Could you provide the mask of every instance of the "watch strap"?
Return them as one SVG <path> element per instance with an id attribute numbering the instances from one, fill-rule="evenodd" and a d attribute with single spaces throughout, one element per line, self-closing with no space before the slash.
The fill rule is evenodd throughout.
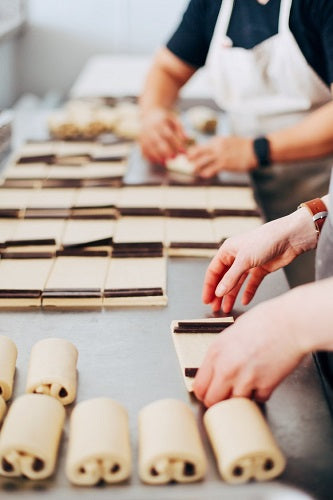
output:
<path id="1" fill-rule="evenodd" d="M 270 165 L 271 165 L 270 149 L 270 145 L 268 139 L 264 136 L 260 136 L 262 137 L 257 137 L 253 142 L 253 146 L 254 152 L 258 161 L 258 164 L 259 168 L 264 168 Z"/>
<path id="2" fill-rule="evenodd" d="M 319 234 L 322 228 L 328 214 L 327 208 L 325 204 L 321 198 L 316 198 L 309 201 L 300 204 L 298 208 L 306 207 L 310 212 L 318 234 Z"/>

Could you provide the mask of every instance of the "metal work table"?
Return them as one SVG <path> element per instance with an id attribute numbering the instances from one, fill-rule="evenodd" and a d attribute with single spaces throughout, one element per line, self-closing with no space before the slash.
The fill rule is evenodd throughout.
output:
<path id="1" fill-rule="evenodd" d="M 316 498 L 321 499 L 332 499 L 333 483 L 333 428 L 329 411 L 312 357 L 306 358 L 298 369 L 283 382 L 266 405 L 266 417 L 287 459 L 287 468 L 281 478 L 269 483 L 251 483 L 241 486 L 229 486 L 219 478 L 214 460 L 201 424 L 203 409 L 200 404 L 190 397 L 185 389 L 169 329 L 171 320 L 202 317 L 210 315 L 210 309 L 201 303 L 201 288 L 208 259 L 168 258 L 168 287 L 169 305 L 164 308 L 135 308 L 90 312 L 1 312 L 0 333 L 12 337 L 18 348 L 17 370 L 14 397 L 24 393 L 30 350 L 35 342 L 45 337 L 63 337 L 73 342 L 79 350 L 78 374 L 79 380 L 77 401 L 100 396 L 113 397 L 129 410 L 133 456 L 133 474 L 129 481 L 121 485 L 84 488 L 71 486 L 64 474 L 68 435 L 68 421 L 63 435 L 56 475 L 50 479 L 37 482 L 21 479 L 0 478 L 0 494 L 3 499 L 29 498 L 35 499 L 46 494 L 48 499 L 105 498 L 112 496 L 118 500 L 170 500 L 235 499 L 239 500 Z M 139 410 L 148 403 L 161 398 L 178 398 L 190 404 L 198 419 L 209 461 L 206 479 L 199 483 L 186 485 L 150 486 L 140 483 L 137 472 L 137 418 Z M 279 271 L 265 279 L 252 305 L 285 292 L 288 287 L 283 272 Z M 238 302 L 235 307 L 237 312 L 245 310 Z"/>

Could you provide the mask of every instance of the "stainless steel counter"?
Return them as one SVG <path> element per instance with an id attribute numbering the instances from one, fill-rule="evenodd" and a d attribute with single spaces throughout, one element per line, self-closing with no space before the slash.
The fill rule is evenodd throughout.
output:
<path id="1" fill-rule="evenodd" d="M 124 404 L 129 411 L 133 454 L 133 474 L 129 481 L 121 485 L 90 488 L 71 487 L 64 474 L 68 434 L 68 421 L 62 440 L 59 462 L 55 476 L 48 480 L 38 482 L 0 478 L 0 495 L 2 499 L 35 498 L 61 499 L 90 498 L 102 499 L 112 497 L 118 500 L 162 500 L 242 499 L 251 500 L 312 498 L 325 499 L 332 498 L 333 484 L 333 428 L 327 404 L 321 389 L 319 377 L 311 357 L 306 358 L 300 367 L 282 383 L 266 406 L 267 419 L 287 459 L 287 468 L 281 479 L 268 483 L 252 483 L 242 486 L 229 486 L 220 479 L 201 424 L 203 408 L 186 392 L 169 330 L 171 320 L 176 319 L 203 317 L 210 314 L 209 308 L 201 303 L 201 287 L 208 260 L 170 258 L 168 264 L 168 287 L 169 305 L 164 308 L 119 309 L 91 312 L 1 312 L 0 333 L 11 337 L 16 342 L 19 352 L 14 396 L 24 393 L 30 349 L 35 342 L 45 337 L 63 337 L 73 342 L 79 350 L 78 370 L 79 374 L 78 401 L 99 396 L 109 396 Z M 209 460 L 208 475 L 203 482 L 189 485 L 148 486 L 141 483 L 137 474 L 137 412 L 146 404 L 157 399 L 170 397 L 180 399 L 190 404 L 198 418 Z M 280 271 L 266 278 L 259 291 L 254 304 L 282 293 L 288 289 L 284 273 Z M 244 310 L 238 302 L 235 307 L 238 312 Z"/>

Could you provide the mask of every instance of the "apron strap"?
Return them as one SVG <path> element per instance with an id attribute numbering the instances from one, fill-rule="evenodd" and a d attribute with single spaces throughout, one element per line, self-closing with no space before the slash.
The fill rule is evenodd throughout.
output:
<path id="1" fill-rule="evenodd" d="M 289 21 L 291 8 L 292 4 L 292 0 L 281 0 L 280 10 L 279 19 L 279 33 L 284 32 L 290 31 L 289 26 Z"/>
<path id="2" fill-rule="evenodd" d="M 221 7 L 216 23 L 214 34 L 218 35 L 222 40 L 225 36 L 226 37 L 234 5 L 234 0 L 222 0 L 222 4 Z"/>

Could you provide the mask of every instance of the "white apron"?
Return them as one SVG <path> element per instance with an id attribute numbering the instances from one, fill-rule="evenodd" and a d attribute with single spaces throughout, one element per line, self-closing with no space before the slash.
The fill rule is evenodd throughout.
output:
<path id="1" fill-rule="evenodd" d="M 227 33 L 235 0 L 222 0 L 222 4 L 211 43 L 206 63 L 213 88 L 214 97 L 218 105 L 229 114 L 231 134 L 253 137 L 266 134 L 295 124 L 312 111 L 330 101 L 332 97 L 329 89 L 307 62 L 300 49 L 289 27 L 289 22 L 292 0 L 281 0 L 278 33 L 249 50 L 232 46 L 232 41 L 227 37 Z M 304 161 L 291 164 L 276 164 L 264 169 L 256 170 L 252 175 L 257 193 L 268 220 L 280 217 L 295 210 L 299 203 L 327 193 L 332 158 L 318 160 Z M 313 255 L 309 263 L 309 257 L 303 257 L 303 268 L 301 275 L 289 280 L 292 285 L 302 282 L 304 277 L 304 266 L 312 268 L 305 281 L 313 280 L 314 275 Z"/>

